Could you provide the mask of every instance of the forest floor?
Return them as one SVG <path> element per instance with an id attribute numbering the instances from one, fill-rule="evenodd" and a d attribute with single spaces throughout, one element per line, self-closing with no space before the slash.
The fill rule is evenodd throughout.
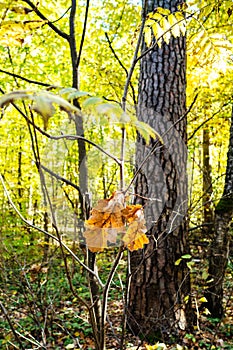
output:
<path id="1" fill-rule="evenodd" d="M 90 350 L 95 349 L 95 345 L 91 326 L 84 306 L 80 306 L 79 300 L 70 290 L 65 273 L 64 263 L 57 259 L 48 267 L 41 267 L 41 264 L 22 265 L 19 261 L 13 266 L 11 260 L 5 261 L 5 265 L 1 265 L 0 284 L 0 350 L 7 350 L 21 349 L 26 350 L 42 349 L 51 350 L 62 350 L 75 349 Z M 231 267 L 226 275 L 224 299 L 225 317 L 221 320 L 212 318 L 195 308 L 194 303 L 194 312 L 198 317 L 193 331 L 180 334 L 179 341 L 172 339 L 166 342 L 161 339 L 156 339 L 149 344 L 148 338 L 133 336 L 126 328 L 125 335 L 125 348 L 133 350 L 148 350 L 163 349 L 176 350 L 200 349 L 233 350 L 233 295 L 232 291 L 233 279 Z M 123 304 L 122 300 L 121 279 L 116 277 L 109 292 L 107 338 L 107 350 L 116 350 L 121 348 Z M 73 275 L 74 287 L 79 296 L 88 300 L 89 294 L 85 279 L 79 271 Z M 113 263 L 112 261 L 101 259 L 102 270 Z M 123 272 L 126 266 L 121 266 Z"/>

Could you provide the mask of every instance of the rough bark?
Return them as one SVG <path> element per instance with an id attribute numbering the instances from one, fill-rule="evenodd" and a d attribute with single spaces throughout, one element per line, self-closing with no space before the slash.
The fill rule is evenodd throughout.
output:
<path id="1" fill-rule="evenodd" d="M 231 237 L 229 226 L 232 220 L 233 214 L 233 108 L 232 111 L 230 133 L 226 172 L 225 183 L 223 194 L 215 210 L 214 233 L 214 238 L 212 242 L 209 261 L 209 281 L 208 286 L 209 286 L 205 295 L 208 301 L 206 305 L 208 309 L 211 313 L 212 317 L 222 318 L 224 314 L 223 301 L 223 283 L 228 260 Z"/>
<path id="2" fill-rule="evenodd" d="M 144 250 L 131 254 L 131 269 L 132 275 L 128 311 L 128 324 L 133 332 L 147 337 L 166 336 L 172 333 L 177 334 L 179 329 L 185 329 L 187 325 L 187 316 L 190 305 L 188 298 L 189 294 L 189 274 L 185 260 L 181 260 L 180 265 L 175 265 L 176 261 L 189 251 L 187 241 L 187 224 L 185 218 L 187 206 L 186 147 L 186 120 L 185 116 L 186 108 L 186 81 L 185 72 L 186 68 L 185 43 L 185 37 L 171 38 L 169 45 L 163 44 L 161 48 L 156 47 L 141 59 L 138 103 L 139 119 L 149 124 L 163 136 L 164 145 L 158 144 L 154 153 L 141 169 L 137 179 L 135 192 L 144 197 L 150 198 L 150 200 L 136 200 L 145 204 L 145 212 L 150 238 L 150 242 Z M 152 11 L 159 6 L 175 11 L 180 1 L 153 1 L 148 2 L 148 12 Z M 154 143 L 147 147 L 139 137 L 136 158 L 138 167 Z M 188 301 L 184 302 L 186 296 Z"/>

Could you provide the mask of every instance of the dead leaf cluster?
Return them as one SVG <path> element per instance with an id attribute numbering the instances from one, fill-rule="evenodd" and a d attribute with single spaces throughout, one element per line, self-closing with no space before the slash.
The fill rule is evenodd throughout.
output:
<path id="1" fill-rule="evenodd" d="M 148 238 L 146 235 L 147 229 L 145 225 L 145 221 L 143 209 L 141 205 L 129 205 L 125 206 L 125 194 L 120 191 L 116 191 L 110 198 L 99 200 L 96 206 L 92 209 L 90 218 L 86 222 L 86 230 L 84 234 L 88 248 L 93 252 L 98 252 L 103 251 L 104 248 L 118 244 L 123 244 L 131 251 L 143 248 L 143 246 L 149 242 Z"/>

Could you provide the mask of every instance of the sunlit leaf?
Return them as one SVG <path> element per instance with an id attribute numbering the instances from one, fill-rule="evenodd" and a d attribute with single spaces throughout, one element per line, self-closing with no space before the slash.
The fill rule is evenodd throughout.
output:
<path id="1" fill-rule="evenodd" d="M 160 25 L 163 32 L 162 37 L 163 35 L 163 40 L 168 44 L 170 40 L 171 36 L 170 28 L 171 28 L 170 24 L 169 23 L 165 17 L 160 21 Z"/>
<path id="2" fill-rule="evenodd" d="M 157 41 L 158 46 L 161 47 L 162 45 L 163 35 L 163 31 L 159 23 L 157 22 L 155 22 L 152 27 L 153 33 Z"/>
<path id="3" fill-rule="evenodd" d="M 180 36 L 180 27 L 176 18 L 174 15 L 175 14 L 170 14 L 167 19 L 170 25 L 172 34 L 175 38 Z"/>
<path id="4" fill-rule="evenodd" d="M 145 42 L 148 47 L 151 45 L 152 37 L 151 32 L 151 28 L 148 26 L 147 25 L 144 29 L 144 38 Z"/>
<path id="5" fill-rule="evenodd" d="M 170 14 L 170 10 L 168 9 L 163 8 L 161 7 L 157 7 L 156 10 L 157 13 L 161 14 L 166 16 Z"/>

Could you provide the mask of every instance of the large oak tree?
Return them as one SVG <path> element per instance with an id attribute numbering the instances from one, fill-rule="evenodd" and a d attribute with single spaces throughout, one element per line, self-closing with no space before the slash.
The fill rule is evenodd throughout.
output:
<path id="1" fill-rule="evenodd" d="M 135 193 L 140 196 L 136 201 L 145 204 L 145 210 L 149 231 L 150 243 L 143 251 L 131 253 L 131 275 L 132 273 L 128 313 L 128 323 L 133 332 L 152 337 L 170 332 L 177 333 L 178 329 L 185 329 L 188 323 L 189 303 L 189 274 L 186 263 L 188 255 L 186 210 L 187 202 L 186 151 L 186 37 L 181 36 L 177 38 L 172 37 L 167 45 L 164 41 L 160 48 L 157 44 L 141 59 L 140 68 L 138 103 L 138 113 L 139 119 L 147 123 L 159 132 L 163 139 L 163 144 L 157 141 L 153 142 L 148 147 L 139 137 L 136 157 L 138 174 Z M 146 13 L 154 11 L 158 7 L 166 8 L 173 12 L 177 10 L 182 1 L 144 0 L 143 7 L 147 6 Z M 146 44 L 142 44 L 142 53 L 147 49 Z M 152 153 L 146 162 L 145 160 L 149 152 Z M 180 258 L 186 254 L 185 259 Z"/>

